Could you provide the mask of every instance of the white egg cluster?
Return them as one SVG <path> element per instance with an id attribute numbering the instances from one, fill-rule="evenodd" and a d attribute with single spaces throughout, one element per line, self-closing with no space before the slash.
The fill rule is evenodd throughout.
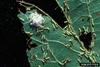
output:
<path id="1" fill-rule="evenodd" d="M 44 23 L 44 19 L 42 15 L 37 13 L 38 12 L 33 12 L 35 13 L 31 13 L 29 16 L 29 20 L 30 24 L 31 25 L 35 27 L 43 27 L 42 24 Z"/>

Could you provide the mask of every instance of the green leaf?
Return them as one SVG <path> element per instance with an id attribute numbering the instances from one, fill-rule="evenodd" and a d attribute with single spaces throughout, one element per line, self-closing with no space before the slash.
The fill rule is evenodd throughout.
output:
<path id="1" fill-rule="evenodd" d="M 65 1 L 56 0 L 60 8 L 61 7 L 63 11 L 63 12 L 67 18 L 67 21 L 71 23 L 75 33 L 79 36 L 79 32 L 80 34 L 79 29 L 80 28 L 85 28 L 86 31 L 90 32 L 94 32 L 95 34 L 92 34 L 95 35 L 96 34 L 96 38 L 95 40 L 95 36 L 92 36 L 93 38 L 91 45 L 93 43 L 94 46 L 92 47 L 92 51 L 95 51 L 97 53 L 98 57 L 96 57 L 96 61 L 99 62 L 100 62 L 100 57 L 99 59 L 100 55 L 100 49 L 99 51 L 100 44 L 99 46 L 100 40 L 99 42 L 100 38 L 99 39 L 100 35 L 99 33 L 100 33 L 99 29 L 100 29 L 99 23 L 100 25 L 99 21 L 100 23 L 100 9 L 99 4 L 100 6 L 100 0 L 63 0 Z M 65 5 L 62 5 L 63 4 Z"/>
<path id="2" fill-rule="evenodd" d="M 30 63 L 31 67 L 66 67 L 74 67 L 72 66 L 78 67 L 80 63 L 93 62 L 95 62 L 95 58 L 97 63 L 98 62 L 100 62 L 100 59 L 98 55 L 100 55 L 100 53 L 99 46 L 100 48 L 99 41 L 99 18 L 100 18 L 99 14 L 100 10 L 98 6 L 99 6 L 100 1 L 98 0 L 67 0 L 56 0 L 56 1 L 64 14 L 66 18 L 67 23 L 65 28 L 63 29 L 46 13 L 42 10 L 36 6 L 28 3 L 22 2 L 29 5 L 32 5 L 32 7 L 36 7 L 32 9 L 34 10 L 27 11 L 24 15 L 24 13 L 20 12 L 20 14 L 18 14 L 18 16 L 21 21 L 22 22 L 24 31 L 28 34 L 31 35 L 30 38 L 31 40 L 32 38 L 32 43 L 34 46 L 34 44 L 38 46 L 34 48 L 30 47 L 30 50 L 27 50 L 27 53 L 28 59 Z M 91 32 L 95 32 L 96 36 L 96 41 L 93 33 L 92 38 L 93 38 L 91 44 L 96 45 L 92 47 L 92 51 L 88 51 L 84 48 L 83 44 L 84 44 L 80 39 L 79 37 L 81 33 L 79 33 L 83 30 L 84 31 Z M 35 25 L 30 25 L 30 23 L 31 23 L 29 18 L 30 14 L 35 13 L 33 12 L 38 12 L 38 14 L 43 13 L 42 16 L 44 19 L 45 20 L 42 25 L 44 27 L 35 27 Z M 80 32 L 79 30 L 80 28 Z M 29 44 L 30 46 L 30 43 Z"/>
<path id="3" fill-rule="evenodd" d="M 29 17 L 29 14 L 33 12 L 34 11 L 27 11 L 25 14 L 21 13 L 17 16 L 21 19 L 23 19 L 22 21 L 24 30 L 27 34 L 27 32 L 32 33 L 32 36 L 30 38 L 32 39 L 32 43 L 34 43 L 39 46 L 35 48 L 31 48 L 31 50 L 28 50 L 27 53 L 31 67 L 40 67 L 38 66 L 45 67 L 53 67 L 57 66 L 55 67 L 65 66 L 63 65 L 70 67 L 74 67 L 71 65 L 75 65 L 77 66 L 79 65 L 77 61 L 78 54 L 77 50 L 75 51 L 74 49 L 70 49 L 69 46 L 70 46 L 70 42 L 69 41 L 70 37 L 66 37 L 63 32 L 63 29 L 56 23 L 51 20 L 53 19 L 50 19 L 50 17 L 43 15 L 43 17 L 45 20 L 44 25 L 43 23 L 44 28 L 42 29 L 35 28 L 30 26 L 29 20 L 25 17 Z M 64 63 L 64 59 L 66 61 L 72 61 L 70 62 Z M 44 60 L 47 58 L 49 58 L 48 60 Z M 40 32 L 38 31 L 43 30 Z"/>

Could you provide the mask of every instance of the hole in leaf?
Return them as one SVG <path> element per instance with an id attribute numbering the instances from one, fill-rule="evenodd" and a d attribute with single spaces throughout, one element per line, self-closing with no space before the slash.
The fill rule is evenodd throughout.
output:
<path id="1" fill-rule="evenodd" d="M 27 43 L 28 45 L 28 49 L 31 50 L 29 49 L 34 48 L 38 46 L 36 43 L 32 43 L 32 39 L 29 39 Z"/>
<path id="2" fill-rule="evenodd" d="M 79 39 L 83 42 L 84 46 L 87 50 L 91 50 L 90 46 L 91 46 L 92 37 L 92 33 L 91 32 L 85 33 L 86 32 L 81 32 L 81 36 L 80 34 Z"/>
<path id="3" fill-rule="evenodd" d="M 34 43 L 32 44 L 28 44 L 28 49 L 31 50 L 29 49 L 34 48 L 38 46 L 38 45 Z"/>

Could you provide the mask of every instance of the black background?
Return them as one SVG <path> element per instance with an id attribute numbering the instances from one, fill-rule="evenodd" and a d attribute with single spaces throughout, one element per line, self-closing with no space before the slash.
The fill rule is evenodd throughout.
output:
<path id="1" fill-rule="evenodd" d="M 22 25 L 18 18 L 17 17 L 18 12 L 18 8 L 21 8 L 22 11 L 25 12 L 25 9 L 23 7 L 19 7 L 17 3 L 16 4 L 16 0 L 3 0 L 1 1 L 0 2 L 0 67 L 29 67 L 29 65 L 26 54 L 26 49 L 28 48 L 26 42 L 27 35 L 22 31 Z M 51 15 L 58 23 L 60 25 L 63 27 L 64 27 L 64 24 L 63 23 L 65 19 L 60 9 L 58 8 L 55 10 L 54 10 L 57 6 L 56 2 L 53 0 L 25 0 L 28 2 L 36 4 L 38 6 Z"/>

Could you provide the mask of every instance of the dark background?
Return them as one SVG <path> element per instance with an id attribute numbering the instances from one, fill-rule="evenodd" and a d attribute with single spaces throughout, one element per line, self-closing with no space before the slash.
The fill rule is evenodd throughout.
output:
<path id="1" fill-rule="evenodd" d="M 18 9 L 19 7 L 23 13 L 24 12 L 25 14 L 25 8 L 18 6 L 18 3 L 16 3 L 16 0 L 3 0 L 1 1 L 0 2 L 0 67 L 30 67 L 27 59 L 26 53 L 26 49 L 28 48 L 26 43 L 27 41 L 25 40 L 29 37 L 22 31 L 22 25 L 18 18 L 17 19 Z M 63 27 L 64 27 L 63 20 L 65 20 L 65 19 L 60 9 L 61 8 L 57 8 L 55 11 L 55 9 L 57 6 L 56 2 L 53 0 L 32 0 L 34 1 L 30 0 L 25 0 L 28 2 L 36 4 L 38 6 L 51 15 L 58 23 L 60 25 Z"/>

